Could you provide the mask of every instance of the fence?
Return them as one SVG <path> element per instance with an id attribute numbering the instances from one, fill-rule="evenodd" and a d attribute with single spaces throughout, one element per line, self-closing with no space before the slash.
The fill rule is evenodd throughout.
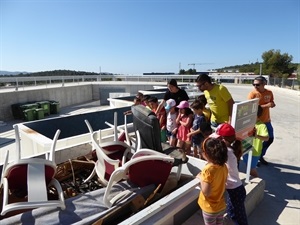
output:
<path id="1" fill-rule="evenodd" d="M 142 82 L 166 82 L 171 79 L 175 79 L 179 82 L 194 82 L 198 75 L 166 75 L 161 75 L 93 75 L 71 76 L 59 76 L 37 77 L 13 77 L 15 76 L 7 77 L 0 77 L 0 90 L 7 89 L 13 89 L 17 91 L 21 88 L 32 86 L 39 86 L 43 85 L 47 88 L 51 86 L 51 84 L 58 84 L 63 86 L 67 83 L 76 83 L 81 84 L 84 82 L 114 81 L 124 81 L 131 82 L 129 81 Z M 215 81 L 223 83 L 250 84 L 257 75 L 233 74 L 212 74 L 211 76 Z M 299 82 L 297 79 L 275 78 L 270 78 L 266 75 L 264 75 L 267 79 L 269 81 L 268 84 L 285 88 L 299 90 Z"/>
<path id="2" fill-rule="evenodd" d="M 299 87 L 300 83 L 299 80 L 298 80 L 294 78 L 270 78 L 269 81 L 269 85 L 283 87 L 281 88 L 286 88 L 296 90 L 300 90 L 300 85 Z"/>

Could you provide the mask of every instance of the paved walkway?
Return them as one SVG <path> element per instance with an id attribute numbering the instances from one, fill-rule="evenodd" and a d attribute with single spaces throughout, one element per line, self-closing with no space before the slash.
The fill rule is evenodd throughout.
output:
<path id="1" fill-rule="evenodd" d="M 300 92 L 273 87 L 267 87 L 272 90 L 275 98 L 276 107 L 271 110 L 271 116 L 275 134 L 275 139 L 264 158 L 269 162 L 269 166 L 260 166 L 258 170 L 260 177 L 266 181 L 266 186 L 264 199 L 250 215 L 248 219 L 249 225 L 300 225 Z M 239 101 L 244 100 L 252 87 L 246 87 L 226 85 L 233 96 L 234 100 Z M 203 224 L 200 209 L 185 225 Z M 245 165 L 241 165 L 242 172 L 245 172 Z"/>
<path id="2" fill-rule="evenodd" d="M 249 225 L 296 225 L 300 224 L 300 92 L 296 91 L 272 87 L 268 87 L 274 92 L 276 107 L 271 110 L 272 123 L 275 131 L 275 139 L 267 153 L 265 158 L 270 162 L 268 166 L 261 166 L 257 169 L 261 177 L 266 181 L 266 185 L 265 196 L 263 200 L 256 210 L 249 216 Z M 0 155 L 6 148 L 13 148 L 14 136 L 12 129 L 12 124 L 23 121 L 10 121 L 4 126 L 0 126 L 0 140 L 5 138 L 7 145 L 0 142 Z M 61 109 L 61 117 L 79 112 L 82 113 L 99 109 L 98 102 L 93 102 L 85 104 Z M 235 101 L 241 101 L 245 100 L 249 91 L 252 90 L 252 86 L 229 85 L 227 87 L 232 94 Z M 199 221 L 198 211 L 191 219 L 191 224 L 201 224 L 202 221 Z M 11 139 L 9 144 L 7 139 Z"/>
<path id="3" fill-rule="evenodd" d="M 257 209 L 250 215 L 249 224 L 262 225 L 300 225 L 300 95 L 299 91 L 294 91 L 278 88 L 272 88 L 275 98 L 276 107 L 271 110 L 271 116 L 275 134 L 275 138 L 274 142 L 269 149 L 266 155 L 265 159 L 270 162 L 268 166 L 262 166 L 258 168 L 259 176 L 266 181 L 265 197 Z"/>

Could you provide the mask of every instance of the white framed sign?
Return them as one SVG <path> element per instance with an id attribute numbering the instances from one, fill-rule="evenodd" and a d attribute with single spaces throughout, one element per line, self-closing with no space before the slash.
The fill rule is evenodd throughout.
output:
<path id="1" fill-rule="evenodd" d="M 243 149 L 243 155 L 249 153 L 247 165 L 246 176 L 246 182 L 250 183 L 249 182 L 250 178 L 250 168 L 252 157 L 252 153 L 253 133 L 253 129 L 255 125 L 257 119 L 257 115 L 258 105 L 259 99 L 258 98 L 250 100 L 249 100 L 233 104 L 233 110 L 232 115 L 231 124 L 235 129 L 236 133 L 236 137 L 237 139 L 242 141 Z"/>
<path id="2" fill-rule="evenodd" d="M 236 134 L 237 139 L 241 140 L 243 144 L 243 148 L 244 154 L 248 152 L 252 147 L 253 138 L 252 133 L 254 127 L 257 119 L 257 115 L 258 103 L 259 99 L 251 99 L 253 100 L 248 100 L 233 104 L 233 110 L 232 114 L 231 125 L 235 128 Z"/>

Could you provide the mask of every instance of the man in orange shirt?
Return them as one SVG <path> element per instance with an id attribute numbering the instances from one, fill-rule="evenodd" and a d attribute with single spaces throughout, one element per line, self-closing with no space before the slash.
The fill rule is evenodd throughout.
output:
<path id="1" fill-rule="evenodd" d="M 254 90 L 249 93 L 248 98 L 249 99 L 253 99 L 258 98 L 259 100 L 259 104 L 263 109 L 262 115 L 259 118 L 260 121 L 266 124 L 268 130 L 269 136 L 269 140 L 263 142 L 263 146 L 262 153 L 260 158 L 260 162 L 265 165 L 269 164 L 268 163 L 263 157 L 265 155 L 268 148 L 272 143 L 274 139 L 274 133 L 273 128 L 271 123 L 270 112 L 270 108 L 274 108 L 276 106 L 274 102 L 274 98 L 273 94 L 271 90 L 265 89 L 265 84 L 266 86 L 267 82 L 266 78 L 262 76 L 259 76 L 255 78 L 253 82 Z"/>

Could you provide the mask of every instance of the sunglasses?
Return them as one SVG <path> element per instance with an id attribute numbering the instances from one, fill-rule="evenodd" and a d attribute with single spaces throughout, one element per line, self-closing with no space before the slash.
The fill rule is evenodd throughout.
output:
<path id="1" fill-rule="evenodd" d="M 203 86 L 205 83 L 204 81 L 202 84 L 198 84 L 195 86 L 199 87 Z"/>
<path id="2" fill-rule="evenodd" d="M 261 85 L 262 84 L 251 84 L 256 87 L 257 87 Z"/>

